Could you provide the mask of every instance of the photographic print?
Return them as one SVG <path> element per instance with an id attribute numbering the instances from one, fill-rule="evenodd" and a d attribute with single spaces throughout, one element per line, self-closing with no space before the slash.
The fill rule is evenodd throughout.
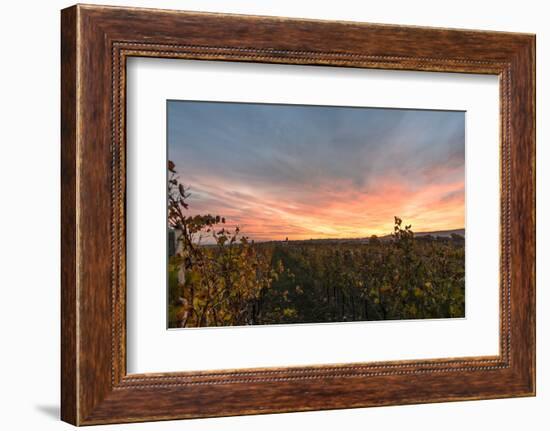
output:
<path id="1" fill-rule="evenodd" d="M 168 328 L 180 328 L 419 319 L 460 318 L 465 317 L 465 112 L 455 111 L 168 100 L 167 105 L 167 130 Z"/>

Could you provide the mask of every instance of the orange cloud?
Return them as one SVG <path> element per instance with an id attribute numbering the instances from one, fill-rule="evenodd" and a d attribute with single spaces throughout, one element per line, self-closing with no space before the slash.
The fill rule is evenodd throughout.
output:
<path id="1" fill-rule="evenodd" d="M 289 239 L 294 240 L 317 238 L 353 238 L 389 234 L 393 228 L 393 216 L 399 216 L 417 232 L 464 228 L 464 181 L 419 186 L 406 184 L 400 180 L 387 178 L 381 181 L 376 189 L 360 190 L 350 182 L 319 184 L 317 191 L 309 187 L 305 189 L 279 190 L 277 186 L 257 188 L 251 185 L 231 184 L 213 177 L 203 178 L 192 185 L 192 195 L 190 201 L 190 212 L 218 214 L 226 217 L 228 226 L 239 226 L 244 234 L 257 241 Z"/>

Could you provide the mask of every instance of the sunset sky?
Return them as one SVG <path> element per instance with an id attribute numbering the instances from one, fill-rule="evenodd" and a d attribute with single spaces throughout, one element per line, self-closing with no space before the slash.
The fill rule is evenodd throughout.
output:
<path id="1" fill-rule="evenodd" d="M 190 188 L 189 215 L 209 213 L 226 217 L 228 226 L 239 225 L 244 234 L 257 241 L 271 240 L 323 238 L 353 238 L 388 234 L 393 230 L 393 216 L 399 216 L 417 232 L 464 228 L 465 112 L 362 108 L 178 101 L 168 101 L 168 157 L 175 163 L 182 183 Z"/>

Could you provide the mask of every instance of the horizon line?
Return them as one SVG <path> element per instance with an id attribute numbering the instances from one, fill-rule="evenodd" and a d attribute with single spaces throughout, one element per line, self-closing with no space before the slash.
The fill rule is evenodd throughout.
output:
<path id="1" fill-rule="evenodd" d="M 246 237 L 247 239 L 256 243 L 279 242 L 293 242 L 316 241 L 335 241 L 358 240 L 367 240 L 373 237 L 382 238 L 390 237 L 393 233 L 392 232 L 382 235 L 372 234 L 365 236 L 343 237 L 322 237 L 302 239 L 290 239 L 286 238 L 280 239 L 256 239 L 246 235 L 240 235 L 240 237 Z M 435 234 L 445 232 L 463 230 L 465 234 L 466 228 L 464 227 L 460 227 L 458 228 L 452 228 L 435 230 L 415 231 L 411 229 L 414 235 L 424 235 Z M 167 232 L 176 230 L 176 229 L 168 227 Z M 208 239 L 212 238 L 210 235 Z"/>

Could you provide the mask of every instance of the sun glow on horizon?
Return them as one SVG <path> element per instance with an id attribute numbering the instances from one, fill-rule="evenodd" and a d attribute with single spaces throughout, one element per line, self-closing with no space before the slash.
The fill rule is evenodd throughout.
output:
<path id="1" fill-rule="evenodd" d="M 176 165 L 181 182 L 190 188 L 188 215 L 208 214 L 225 216 L 227 227 L 239 226 L 243 234 L 256 241 L 359 238 L 387 235 L 393 231 L 394 215 L 399 217 L 416 232 L 438 231 L 464 228 L 465 219 L 464 202 L 464 112 L 455 112 L 360 108 L 310 107 L 303 106 L 191 102 L 170 102 L 168 106 L 169 157 Z"/>

